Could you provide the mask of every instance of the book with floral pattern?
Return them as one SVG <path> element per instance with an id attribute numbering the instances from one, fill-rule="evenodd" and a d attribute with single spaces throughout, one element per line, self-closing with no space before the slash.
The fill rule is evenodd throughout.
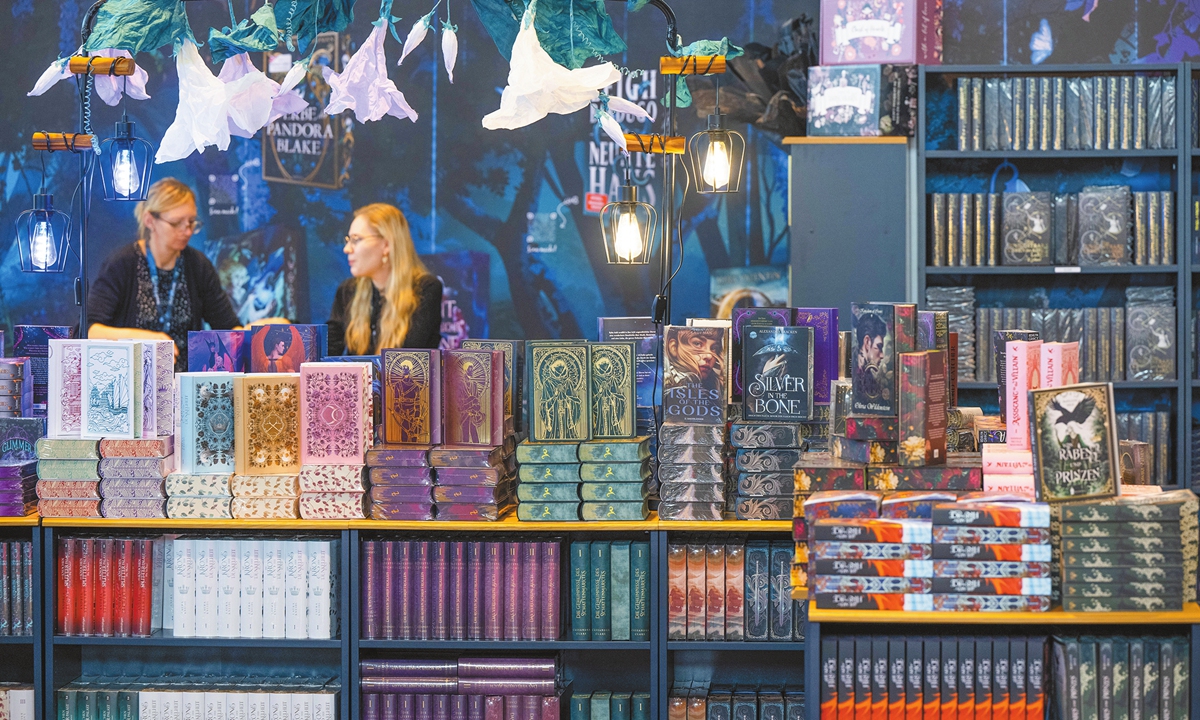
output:
<path id="1" fill-rule="evenodd" d="M 300 466 L 300 375 L 296 373 L 255 373 L 236 377 L 234 381 L 234 412 L 235 420 L 236 472 L 240 475 L 293 475 L 299 472 Z"/>
<path id="2" fill-rule="evenodd" d="M 309 465 L 330 464 L 363 465 L 373 432 L 370 394 L 371 368 L 370 363 L 339 363 L 307 362 L 300 369 L 300 448 L 301 464 Z"/>

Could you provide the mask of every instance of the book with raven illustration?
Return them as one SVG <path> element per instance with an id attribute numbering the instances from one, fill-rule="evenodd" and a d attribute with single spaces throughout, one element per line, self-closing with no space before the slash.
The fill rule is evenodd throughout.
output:
<path id="1" fill-rule="evenodd" d="M 1031 391 L 1031 434 L 1034 456 L 1034 471 L 1041 500 L 1049 502 L 1116 496 L 1119 491 L 1119 468 L 1117 463 L 1114 404 L 1111 384 L 1105 383 L 1091 383 Z"/>

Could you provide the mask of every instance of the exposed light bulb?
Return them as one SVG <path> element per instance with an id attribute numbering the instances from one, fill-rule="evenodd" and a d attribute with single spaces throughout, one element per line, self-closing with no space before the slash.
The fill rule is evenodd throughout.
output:
<path id="1" fill-rule="evenodd" d="M 723 189 L 728 186 L 731 172 L 731 167 L 728 144 L 724 141 L 714 140 L 708 146 L 702 175 L 705 183 L 715 189 Z"/>
<path id="2" fill-rule="evenodd" d="M 618 258 L 629 263 L 640 256 L 643 250 L 642 230 L 635 211 L 620 212 L 614 238 L 614 250 Z"/>
<path id="3" fill-rule="evenodd" d="M 55 247 L 53 228 L 48 220 L 40 220 L 34 223 L 30 241 L 30 249 L 31 261 L 34 267 L 40 270 L 44 270 L 54 265 L 57 260 L 57 251 Z"/>
<path id="4" fill-rule="evenodd" d="M 128 148 L 117 149 L 112 165 L 113 188 L 117 195 L 128 197 L 137 193 L 140 188 L 140 173 L 138 169 L 136 159 L 132 150 Z"/>

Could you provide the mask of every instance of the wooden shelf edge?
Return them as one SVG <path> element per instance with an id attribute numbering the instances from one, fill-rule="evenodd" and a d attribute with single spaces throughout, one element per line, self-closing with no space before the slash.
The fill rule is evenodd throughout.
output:
<path id="1" fill-rule="evenodd" d="M 663 520 L 658 523 L 658 530 L 722 532 L 784 532 L 791 533 L 793 529 L 793 520 L 769 521 L 741 520 L 727 521 L 677 521 Z"/>
<path id="2" fill-rule="evenodd" d="M 823 145 L 838 144 L 857 145 L 890 144 L 903 145 L 914 138 L 904 136 L 874 136 L 870 137 L 850 136 L 787 136 L 782 139 L 783 145 Z"/>
<path id="3" fill-rule="evenodd" d="M 270 519 L 254 520 L 206 519 L 160 519 L 68 518 L 42 518 L 42 525 L 49 527 L 92 528 L 123 528 L 198 530 L 230 530 L 253 529 L 276 530 L 323 530 L 330 531 L 347 529 L 351 521 L 343 520 L 324 520 Z"/>
<path id="4" fill-rule="evenodd" d="M 33 527 L 38 525 L 40 521 L 39 516 L 35 513 L 18 517 L 0 517 L 0 527 Z"/>
<path id="5" fill-rule="evenodd" d="M 1143 625 L 1200 624 L 1200 607 L 1195 603 L 1185 603 L 1183 611 L 1153 612 L 1067 612 L 1057 608 L 1045 613 L 923 612 L 817 609 L 811 601 L 808 616 L 810 622 L 847 623 L 868 623 L 1001 625 Z"/>

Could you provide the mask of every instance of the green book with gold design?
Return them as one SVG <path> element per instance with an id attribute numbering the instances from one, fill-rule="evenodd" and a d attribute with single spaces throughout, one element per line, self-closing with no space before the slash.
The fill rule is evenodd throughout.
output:
<path id="1" fill-rule="evenodd" d="M 518 469 L 518 480 L 523 483 L 578 483 L 580 479 L 579 470 L 580 464 L 570 464 L 521 465 Z"/>
<path id="2" fill-rule="evenodd" d="M 543 521 L 579 521 L 579 502 L 575 502 L 536 502 L 530 503 L 522 502 L 518 504 L 517 513 L 519 521 L 528 521 L 532 522 Z"/>
<path id="3" fill-rule="evenodd" d="M 644 502 L 584 502 L 582 506 L 582 516 L 585 521 L 643 521 L 649 517 L 648 505 Z"/>
<path id="4" fill-rule="evenodd" d="M 522 483 L 517 485 L 517 498 L 521 503 L 530 502 L 538 503 L 565 502 L 578 503 L 580 499 L 579 488 L 575 483 L 566 483 L 546 484 Z"/>
<path id="5" fill-rule="evenodd" d="M 529 341 L 526 346 L 529 399 L 529 438 L 531 442 L 579 442 L 591 439 L 591 402 L 589 382 L 589 348 L 588 344 L 553 341 Z"/>
<path id="6" fill-rule="evenodd" d="M 579 463 L 579 443 L 541 442 L 523 441 L 516 446 L 516 459 L 519 464 L 566 463 Z"/>
<path id="7" fill-rule="evenodd" d="M 605 441 L 597 440 L 581 443 L 578 449 L 578 460 L 585 462 L 609 463 L 614 462 L 640 462 L 650 457 L 650 436 L 639 436 L 620 441 Z"/>
<path id="8" fill-rule="evenodd" d="M 636 345 L 631 342 L 598 342 L 589 344 L 589 379 L 591 398 L 591 431 L 594 438 L 613 439 L 634 437 L 636 428 L 635 418 L 636 398 Z"/>
<path id="9" fill-rule="evenodd" d="M 651 471 L 649 459 L 639 462 L 591 463 L 585 462 L 580 465 L 579 476 L 585 482 L 643 482 L 651 476 Z"/>
<path id="10" fill-rule="evenodd" d="M 608 503 L 613 502 L 643 502 L 647 496 L 647 492 L 644 484 L 640 482 L 630 482 L 626 483 L 614 482 L 612 483 L 583 483 L 579 489 L 579 495 L 586 502 Z"/>

